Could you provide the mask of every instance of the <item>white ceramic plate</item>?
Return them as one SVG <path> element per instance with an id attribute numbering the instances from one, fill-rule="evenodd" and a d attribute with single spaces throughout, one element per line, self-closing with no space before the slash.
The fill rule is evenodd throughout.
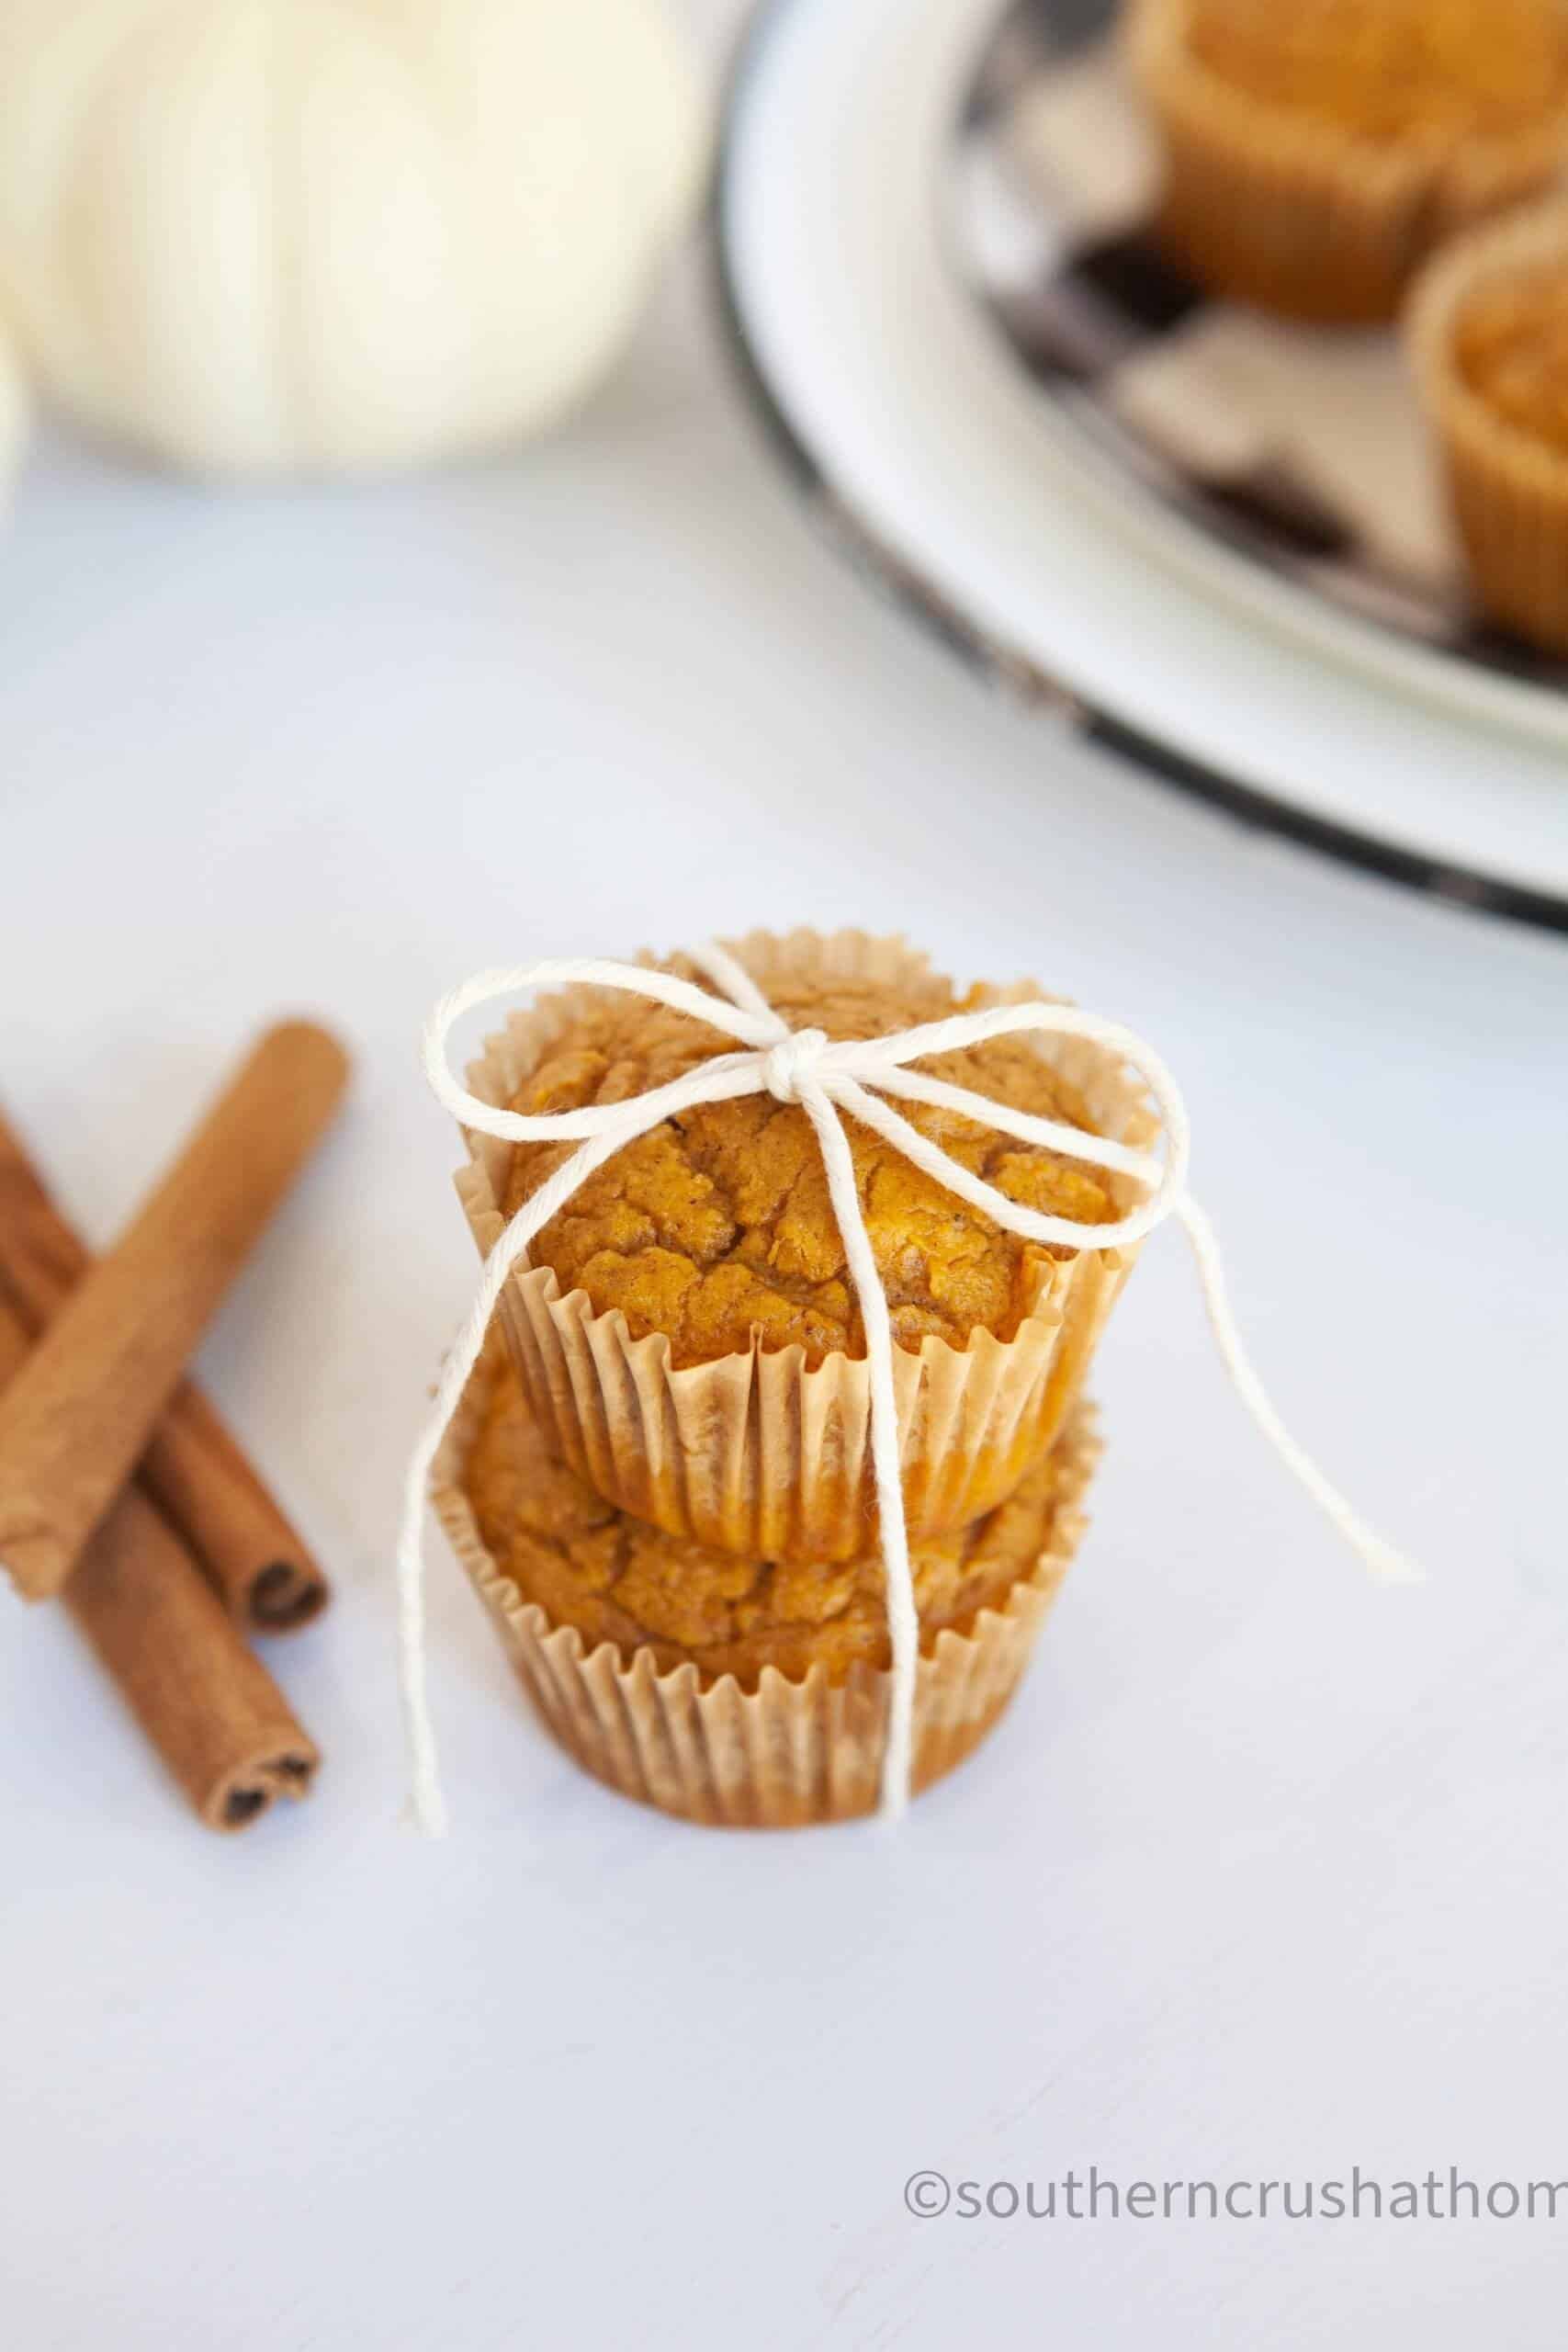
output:
<path id="1" fill-rule="evenodd" d="M 1561 750 L 1499 723 L 1494 708 L 1445 706 L 1358 657 L 1346 663 L 1190 563 L 1168 569 L 1108 515 L 1104 483 L 1069 438 L 1044 429 L 1039 398 L 954 267 L 946 208 L 953 144 L 977 58 L 994 28 L 998 0 L 778 0 L 760 17 L 736 76 L 716 198 L 720 283 L 733 340 L 760 409 L 824 523 L 876 577 L 968 656 L 1176 783 L 1318 846 L 1427 888 L 1568 929 L 1568 776 Z M 1344 622 L 1357 644 L 1376 631 Z"/>

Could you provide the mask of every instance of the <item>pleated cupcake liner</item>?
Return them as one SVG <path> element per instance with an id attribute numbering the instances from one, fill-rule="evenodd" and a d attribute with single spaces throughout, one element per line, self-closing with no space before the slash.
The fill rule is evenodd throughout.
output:
<path id="1" fill-rule="evenodd" d="M 1453 336 L 1465 302 L 1495 274 L 1554 260 L 1568 267 L 1568 198 L 1558 196 L 1472 232 L 1432 263 L 1416 285 L 1404 328 L 1420 394 L 1436 435 L 1455 515 L 1466 553 L 1474 599 L 1490 616 L 1550 650 L 1568 656 L 1568 457 L 1499 416 L 1465 381 L 1457 364 Z"/>
<path id="2" fill-rule="evenodd" d="M 634 1335 L 619 1308 L 598 1314 L 582 1289 L 564 1294 L 552 1269 L 520 1267 L 503 1290 L 497 1315 L 531 1404 L 562 1458 L 608 1500 L 667 1532 L 751 1557 L 836 1563 L 863 1553 L 874 1518 L 867 1363 L 838 1351 L 813 1367 L 802 1347 L 751 1348 L 693 1365 L 675 1365 L 665 1334 Z M 1137 1249 L 1082 1250 L 1064 1261 L 1042 1258 L 1031 1309 L 1010 1340 L 977 1329 L 962 1348 L 928 1334 L 918 1350 L 895 1348 L 895 1377 L 907 1517 L 912 1542 L 953 1532 L 993 1509 L 1060 1432 Z M 758 933 L 729 944 L 762 987 L 796 974 L 897 984 L 928 972 L 930 961 L 897 940 L 801 930 L 782 937 Z M 1138 1148 L 1154 1142 L 1158 1125 L 1141 1081 L 1103 1049 L 1078 1038 L 1041 1035 L 1030 1041 L 1078 1093 L 1100 1134 Z M 589 992 L 576 989 L 543 998 L 490 1039 L 466 1076 L 471 1092 L 505 1106 L 580 1015 Z M 502 1235 L 511 1145 L 468 1133 L 469 1161 L 456 1184 L 481 1257 Z M 1043 993 L 1026 984 L 978 994 L 981 1004 L 1022 1001 Z M 1127 1179 L 1107 1178 L 1123 1208 L 1139 1196 Z"/>
<path id="3" fill-rule="evenodd" d="M 728 1827 L 795 1827 L 850 1819 L 876 1809 L 892 1682 L 890 1673 L 859 1662 L 836 1684 L 819 1663 L 799 1680 L 765 1667 L 753 1691 L 728 1675 L 707 1680 L 692 1660 L 660 1671 L 650 1647 L 624 1651 L 608 1641 L 590 1647 L 575 1626 L 556 1623 L 503 1575 L 484 1542 L 465 1486 L 466 1465 L 488 1401 L 492 1368 L 488 1363 L 476 1374 L 434 1466 L 433 1501 L 440 1521 L 542 1723 L 562 1748 L 596 1779 L 633 1799 L 694 1823 Z M 964 1633 L 944 1627 L 923 1649 L 916 1680 L 913 1788 L 922 1790 L 963 1762 L 999 1718 L 1020 1681 L 1088 1524 L 1082 1503 L 1102 1449 L 1094 1408 L 1079 1404 L 1057 1442 L 1057 1489 L 1043 1546 L 1032 1569 L 1016 1579 L 1000 1606 L 982 1608 Z"/>
<path id="4" fill-rule="evenodd" d="M 1568 120 L 1536 126 L 1508 138 L 1475 138 L 1448 150 L 1416 137 L 1382 143 L 1234 89 L 1190 51 L 1189 0 L 1134 0 L 1124 40 L 1130 69 L 1157 122 L 1166 164 L 1158 225 L 1163 241 L 1206 283 L 1235 299 L 1314 323 L 1392 321 L 1414 272 L 1449 236 L 1547 187 L 1568 163 Z"/>

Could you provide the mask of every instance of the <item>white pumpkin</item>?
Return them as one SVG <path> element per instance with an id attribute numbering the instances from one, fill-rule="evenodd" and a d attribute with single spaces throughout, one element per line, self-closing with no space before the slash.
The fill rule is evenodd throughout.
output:
<path id="1" fill-rule="evenodd" d="M 598 377 L 629 333 L 653 266 L 689 209 L 704 167 L 705 111 L 690 58 L 654 0 L 0 0 L 0 302 L 38 383 L 90 426 L 200 471 L 262 473 L 379 470 L 507 440 L 549 423 Z"/>
<path id="2" fill-rule="evenodd" d="M 29 435 L 30 405 L 28 392 L 11 350 L 0 347 L 0 503 L 4 502 L 13 476 L 20 464 Z"/>

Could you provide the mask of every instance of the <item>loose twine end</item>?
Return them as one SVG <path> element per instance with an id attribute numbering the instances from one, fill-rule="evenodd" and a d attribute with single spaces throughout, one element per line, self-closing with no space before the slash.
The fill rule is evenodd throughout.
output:
<path id="1" fill-rule="evenodd" d="M 1427 1580 L 1425 1570 L 1416 1562 L 1379 1538 L 1373 1537 L 1361 1555 L 1374 1579 L 1384 1584 L 1408 1586 L 1424 1584 Z"/>
<path id="2" fill-rule="evenodd" d="M 412 1787 L 403 1810 L 403 1822 L 426 1840 L 441 1841 L 448 1835 L 449 1823 L 446 1804 L 438 1785 L 425 1785 Z"/>

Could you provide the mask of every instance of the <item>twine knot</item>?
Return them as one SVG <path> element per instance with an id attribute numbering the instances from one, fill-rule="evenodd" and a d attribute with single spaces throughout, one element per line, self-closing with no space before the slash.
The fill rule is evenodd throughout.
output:
<path id="1" fill-rule="evenodd" d="M 812 1082 L 823 1053 L 830 1042 L 827 1033 L 819 1028 L 810 1027 L 787 1033 L 766 1054 L 764 1077 L 768 1091 L 782 1104 L 798 1103 L 802 1099 L 802 1080 Z"/>

